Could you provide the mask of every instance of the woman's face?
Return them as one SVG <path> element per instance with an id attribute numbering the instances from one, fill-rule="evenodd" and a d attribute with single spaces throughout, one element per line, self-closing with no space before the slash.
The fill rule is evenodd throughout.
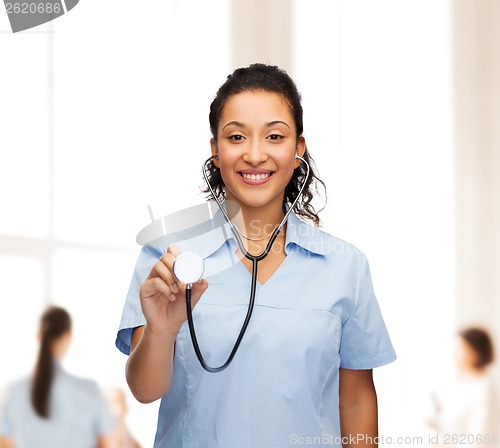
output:
<path id="1" fill-rule="evenodd" d="M 297 138 L 295 123 L 289 106 L 280 94 L 261 91 L 246 91 L 231 96 L 224 106 L 218 126 L 218 141 L 211 140 L 212 154 L 220 156 L 213 161 L 220 170 L 226 188 L 226 199 L 237 202 L 242 206 L 258 208 L 273 204 L 281 208 L 285 189 L 292 176 L 294 170 L 301 162 L 294 155 L 303 156 L 305 149 L 304 137 Z"/>
<path id="2" fill-rule="evenodd" d="M 462 370 L 474 370 L 478 360 L 478 355 L 470 344 L 465 340 L 461 337 L 457 338 L 456 355 L 456 359 L 458 367 Z"/>

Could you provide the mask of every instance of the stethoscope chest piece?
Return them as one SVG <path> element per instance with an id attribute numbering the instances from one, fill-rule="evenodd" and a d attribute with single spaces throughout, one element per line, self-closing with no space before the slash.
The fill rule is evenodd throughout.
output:
<path id="1" fill-rule="evenodd" d="M 197 254 L 190 252 L 184 252 L 177 256 L 173 265 L 174 274 L 180 282 L 189 285 L 196 283 L 203 277 L 204 269 L 204 262 Z"/>

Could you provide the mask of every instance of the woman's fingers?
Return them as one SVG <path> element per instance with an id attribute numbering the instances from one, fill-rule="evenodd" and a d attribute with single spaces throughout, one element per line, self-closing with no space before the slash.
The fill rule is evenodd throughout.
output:
<path id="1" fill-rule="evenodd" d="M 148 278 L 141 287 L 141 297 L 149 297 L 159 293 L 165 296 L 171 301 L 177 300 L 177 294 L 182 293 L 186 289 L 184 285 L 180 285 L 173 272 L 173 267 L 176 257 L 182 252 L 179 248 L 171 244 L 167 251 L 161 257 L 157 263 L 153 267 Z M 192 285 L 192 302 L 194 306 L 199 300 L 201 296 L 207 288 L 209 283 L 203 279 Z"/>
<path id="2" fill-rule="evenodd" d="M 155 277 L 147 280 L 141 287 L 141 297 L 148 297 L 153 296 L 159 293 L 168 297 L 172 294 L 171 288 L 169 286 L 161 277 Z"/>
<path id="3" fill-rule="evenodd" d="M 147 295 L 153 294 L 155 292 L 160 292 L 166 295 L 171 300 L 175 300 L 175 296 L 180 290 L 179 286 L 172 272 L 172 268 L 174 260 L 173 254 L 166 252 L 153 267 L 147 280 L 143 292 Z"/>
<path id="4" fill-rule="evenodd" d="M 201 279 L 200 281 L 192 285 L 192 306 L 194 307 L 200 299 L 202 294 L 205 292 L 208 287 L 208 283 L 205 279 Z"/>
<path id="5" fill-rule="evenodd" d="M 167 253 L 171 254 L 174 258 L 174 261 L 176 257 L 181 254 L 181 250 L 176 246 L 174 245 L 170 245 L 167 251 Z"/>
<path id="6" fill-rule="evenodd" d="M 181 254 L 181 250 L 177 247 L 175 245 L 171 245 L 168 247 L 167 254 L 169 262 L 171 261 L 171 263 L 169 266 L 170 272 L 174 273 L 174 264 L 176 257 L 180 255 Z M 174 274 L 173 275 L 177 291 L 177 292 L 180 290 L 178 281 Z"/>
<path id="7" fill-rule="evenodd" d="M 181 252 L 178 248 L 171 246 L 160 258 L 151 270 L 149 276 L 141 286 L 140 292 L 141 304 L 144 314 L 149 325 L 159 328 L 166 328 L 165 325 L 170 326 L 182 325 L 187 318 L 185 299 L 185 295 L 186 285 L 180 284 L 173 273 L 173 266 L 175 259 Z M 202 295 L 208 287 L 208 283 L 204 278 L 191 286 L 191 303 L 193 308 L 198 303 Z"/>

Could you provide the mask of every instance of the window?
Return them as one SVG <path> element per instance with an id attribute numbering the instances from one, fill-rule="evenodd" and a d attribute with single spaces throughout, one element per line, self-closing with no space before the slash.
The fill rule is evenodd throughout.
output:
<path id="1" fill-rule="evenodd" d="M 157 0 L 142 3 L 117 1 L 95 3 L 81 2 L 67 14 L 48 24 L 17 34 L 1 33 L 2 81 L 0 86 L 2 131 L 0 135 L 0 188 L 2 192 L 2 219 L 0 223 L 0 267 L 2 274 L 0 314 L 9 318 L 1 321 L 0 337 L 4 342 L 16 335 L 16 344 L 3 349 L 3 355 L 15 361 L 0 373 L 0 388 L 15 377 L 31 370 L 35 361 L 39 315 L 47 303 L 52 302 L 67 308 L 74 318 L 74 340 L 65 364 L 69 371 L 96 379 L 103 388 L 118 386 L 128 391 L 124 376 L 125 357 L 113 346 L 126 293 L 140 248 L 135 242 L 135 235 L 151 220 L 146 206 L 151 205 L 156 216 L 201 202 L 201 162 L 210 155 L 208 113 L 213 95 L 230 70 L 229 0 L 206 2 L 200 0 L 162 1 Z M 144 446 L 152 446 L 156 425 L 158 402 L 145 407 L 129 396 L 131 430 Z"/>
<path id="2" fill-rule="evenodd" d="M 399 358 L 396 363 L 375 371 L 380 400 L 380 435 L 417 434 L 421 429 L 426 435 L 429 430 L 421 427 L 431 391 L 449 378 L 454 328 L 454 251 L 452 87 L 451 4 L 447 1 L 402 2 L 395 0 L 316 1 L 294 0 L 294 76 L 304 98 L 304 134 L 328 189 L 328 206 L 323 214 L 326 229 L 358 246 L 369 258 L 375 290 Z"/>

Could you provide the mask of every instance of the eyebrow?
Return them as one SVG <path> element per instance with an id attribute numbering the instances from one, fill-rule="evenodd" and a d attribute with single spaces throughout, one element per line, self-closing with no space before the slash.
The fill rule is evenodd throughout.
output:
<path id="1" fill-rule="evenodd" d="M 228 122 L 222 129 L 223 130 L 227 127 L 233 125 L 239 127 L 244 127 L 246 126 L 242 123 L 237 121 L 230 121 L 232 122 Z"/>
<path id="2" fill-rule="evenodd" d="M 283 124 L 289 128 L 291 127 L 285 122 L 280 120 L 275 120 L 264 124 L 267 127 L 271 127 L 277 124 Z M 235 126 L 244 128 L 245 126 L 245 124 L 237 121 L 230 121 L 232 122 L 228 122 L 222 129 L 223 130 L 227 127 L 232 125 Z"/>

